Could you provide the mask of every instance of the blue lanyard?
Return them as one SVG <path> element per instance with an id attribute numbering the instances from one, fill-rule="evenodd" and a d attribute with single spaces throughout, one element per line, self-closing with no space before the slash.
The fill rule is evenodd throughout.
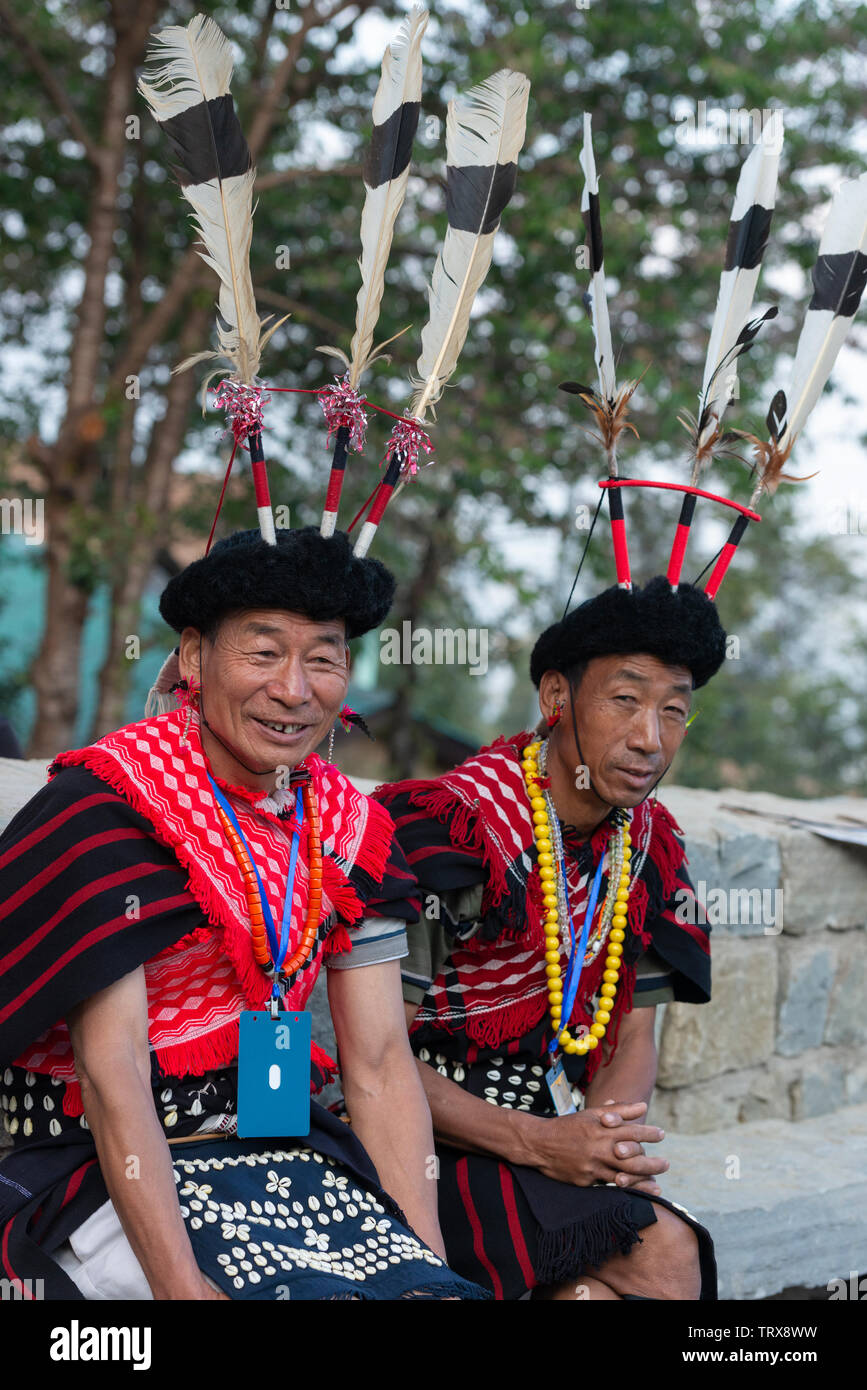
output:
<path id="1" fill-rule="evenodd" d="M 254 858 L 231 805 L 208 773 L 209 779 L 217 801 L 237 832 L 247 852 L 255 874 L 263 913 L 275 977 L 272 996 L 279 997 L 277 978 L 287 955 L 291 928 L 292 899 L 303 818 L 303 795 L 301 786 L 297 788 L 295 810 L 297 828 L 293 834 L 286 890 L 283 907 L 279 940 L 277 934 L 274 920 Z"/>
<path id="2" fill-rule="evenodd" d="M 575 934 L 571 911 L 568 906 L 568 883 L 566 875 L 565 855 L 561 853 L 560 866 L 569 916 L 570 938 L 570 955 L 567 970 L 561 1014 L 561 1027 L 548 1045 L 548 1052 L 552 1054 L 557 1050 L 559 1032 L 568 1026 L 581 977 L 588 938 L 599 894 L 605 856 L 603 852 L 596 870 L 584 918 L 580 942 L 576 950 L 575 941 Z"/>

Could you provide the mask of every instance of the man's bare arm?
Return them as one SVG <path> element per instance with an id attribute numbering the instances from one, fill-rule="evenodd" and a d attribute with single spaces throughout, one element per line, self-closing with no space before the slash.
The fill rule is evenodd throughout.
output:
<path id="1" fill-rule="evenodd" d="M 657 1055 L 655 1043 L 655 1007 L 643 1007 L 634 1009 L 622 1019 L 615 1053 L 612 1060 L 598 1071 L 587 1089 L 584 1104 L 607 1106 L 614 1100 L 649 1102 L 654 1087 L 657 1069 Z M 637 1157 L 643 1152 L 639 1143 L 615 1135 L 615 1154 L 618 1159 Z M 632 1184 L 641 1190 L 659 1195 L 662 1189 L 649 1177 L 644 1183 Z"/>
<path id="2" fill-rule="evenodd" d="M 399 962 L 392 961 L 349 969 L 328 970 L 328 995 L 340 1058 L 341 1077 L 351 1125 L 374 1163 L 382 1185 L 404 1211 L 412 1228 L 441 1258 L 446 1259 L 437 1213 L 437 1190 L 431 1117 L 409 1044 L 402 1008 Z"/>
<path id="3" fill-rule="evenodd" d="M 575 1115 L 548 1119 L 490 1104 L 471 1094 L 426 1063 L 417 1063 L 431 1110 L 435 1134 L 440 1141 L 465 1151 L 491 1154 L 510 1162 L 533 1167 L 553 1178 L 583 1186 L 599 1181 L 615 1181 L 618 1173 L 626 1175 L 628 1186 L 636 1185 L 669 1167 L 666 1160 L 647 1157 L 641 1151 L 641 1144 L 657 1142 L 662 1136 L 661 1130 L 639 1123 L 647 1108 L 641 1103 L 587 1109 Z M 635 1157 L 621 1159 L 614 1154 L 614 1141 L 630 1141 L 636 1149 Z M 407 1022 L 411 1024 L 418 1006 L 405 1003 Z"/>
<path id="4" fill-rule="evenodd" d="M 590 1106 L 603 1104 L 612 1097 L 630 1102 L 643 1101 L 649 1104 L 655 1082 L 657 1069 L 657 1055 L 655 1043 L 655 1007 L 635 1008 L 621 1020 L 616 1049 L 613 1058 L 599 1069 L 587 1088 L 584 1102 Z"/>
<path id="5" fill-rule="evenodd" d="M 117 1215 L 156 1300 L 207 1299 L 226 1298 L 212 1289 L 199 1271 L 180 1211 L 168 1144 L 156 1113 L 151 1089 L 147 1026 L 147 995 L 142 966 L 72 1009 L 67 1018 L 88 1125 L 92 1131 L 104 1180 Z"/>

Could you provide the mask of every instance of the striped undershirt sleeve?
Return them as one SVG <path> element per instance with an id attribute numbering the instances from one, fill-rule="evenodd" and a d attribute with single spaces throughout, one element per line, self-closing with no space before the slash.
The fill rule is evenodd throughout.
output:
<path id="1" fill-rule="evenodd" d="M 636 962 L 636 977 L 633 1001 L 633 1007 L 650 1007 L 669 1002 L 675 999 L 674 983 L 671 971 L 653 949 L 649 947 Z"/>
<path id="2" fill-rule="evenodd" d="M 408 954 L 406 922 L 399 918 L 377 917 L 365 917 L 358 927 L 351 928 L 352 949 L 326 958 L 326 966 L 330 969 L 351 969 L 403 958 Z"/>
<path id="3" fill-rule="evenodd" d="M 326 956 L 326 968 L 344 970 L 405 958 L 408 954 L 407 925 L 414 922 L 419 914 L 419 890 L 415 876 L 408 864 L 396 835 L 392 841 L 381 881 L 376 882 L 356 866 L 350 872 L 350 879 L 364 905 L 364 915 L 359 924 L 348 929 L 352 949 Z"/>

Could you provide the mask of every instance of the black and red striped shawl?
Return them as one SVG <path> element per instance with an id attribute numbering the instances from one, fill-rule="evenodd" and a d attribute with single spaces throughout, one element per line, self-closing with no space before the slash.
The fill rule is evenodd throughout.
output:
<path id="1" fill-rule="evenodd" d="M 375 791 L 395 821 L 397 839 L 418 882 L 421 898 L 484 883 L 480 928 L 470 940 L 454 943 L 447 976 L 434 982 L 413 1026 L 426 1045 L 435 1048 L 438 1034 L 453 1041 L 463 1033 L 469 1048 L 496 1048 L 534 1032 L 546 1017 L 548 988 L 544 970 L 544 914 L 531 815 L 520 764 L 522 751 L 535 735 L 525 731 L 509 739 L 501 738 L 450 772 L 436 778 L 385 784 Z M 679 828 L 662 804 L 644 802 L 632 814 L 632 838 L 636 853 L 649 833 L 648 851 L 642 871 L 632 882 L 622 974 L 606 1041 L 616 1046 L 619 1023 L 632 1006 L 636 960 L 651 945 L 672 970 L 678 999 L 699 1003 L 710 998 L 709 935 L 702 910 L 677 913 L 677 904 L 694 898 Z M 614 824 L 609 819 L 585 842 L 567 833 L 564 840 L 572 910 L 579 919 L 591 872 L 606 848 Z M 602 951 L 584 971 L 570 1022 L 574 1026 L 592 1021 L 592 1000 L 600 984 L 606 952 Z M 602 1047 L 588 1053 L 582 1084 L 589 1082 L 602 1060 Z"/>

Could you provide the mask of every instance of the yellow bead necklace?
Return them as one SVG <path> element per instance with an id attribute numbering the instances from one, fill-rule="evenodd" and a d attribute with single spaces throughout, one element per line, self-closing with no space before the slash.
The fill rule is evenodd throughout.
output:
<path id="1" fill-rule="evenodd" d="M 608 890 L 600 915 L 597 932 L 601 946 L 610 914 L 610 930 L 598 1008 L 588 1034 L 574 1039 L 562 1021 L 563 983 L 561 963 L 562 933 L 568 927 L 567 894 L 569 885 L 560 882 L 559 864 L 554 852 L 554 838 L 549 811 L 549 802 L 537 780 L 540 774 L 538 758 L 543 742 L 539 740 L 525 746 L 521 764 L 529 797 L 543 894 L 546 974 L 548 979 L 549 1007 L 553 1030 L 559 1044 L 568 1053 L 582 1055 L 596 1048 L 605 1035 L 616 993 L 627 922 L 626 916 L 630 887 L 631 836 L 626 824 L 619 826 L 617 843 L 612 848 Z M 599 946 L 587 955 L 593 960 Z"/>

